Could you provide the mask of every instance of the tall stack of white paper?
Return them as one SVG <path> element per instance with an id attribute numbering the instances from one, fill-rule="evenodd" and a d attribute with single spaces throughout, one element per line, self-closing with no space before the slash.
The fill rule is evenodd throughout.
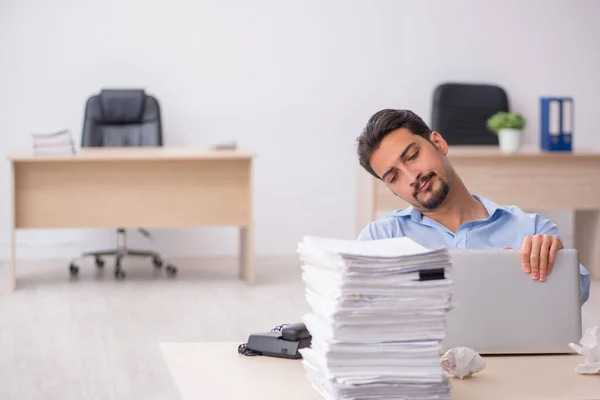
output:
<path id="1" fill-rule="evenodd" d="M 39 155 L 48 155 L 53 154 L 58 155 L 71 154 L 75 154 L 75 146 L 73 138 L 69 130 L 61 130 L 61 131 L 49 133 L 32 133 L 33 149 L 34 154 Z"/>
<path id="2" fill-rule="evenodd" d="M 312 336 L 312 347 L 301 350 L 305 371 L 314 388 L 327 399 L 451 399 L 448 379 L 440 364 L 440 347 L 445 335 L 446 315 L 450 306 L 452 282 L 447 277 L 452 264 L 446 248 L 429 250 L 406 238 L 369 241 L 339 240 L 304 236 L 298 247 L 301 259 L 307 300 L 312 311 L 302 318 Z"/>

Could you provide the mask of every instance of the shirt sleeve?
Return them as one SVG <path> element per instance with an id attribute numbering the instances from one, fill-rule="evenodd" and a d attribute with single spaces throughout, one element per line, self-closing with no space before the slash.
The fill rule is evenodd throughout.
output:
<path id="1" fill-rule="evenodd" d="M 550 235 L 557 236 L 562 239 L 559 233 L 557 226 L 548 219 L 538 214 L 535 214 L 536 222 L 536 234 L 546 234 Z M 580 276 L 580 303 L 582 307 L 589 298 L 590 292 L 591 278 L 587 270 L 583 265 L 579 264 Z"/>
<path id="2" fill-rule="evenodd" d="M 370 223 L 362 229 L 357 238 L 357 240 L 376 240 L 392 238 L 403 236 L 399 229 L 394 223 L 393 219 L 387 219 L 382 219 L 374 221 Z"/>
<path id="3" fill-rule="evenodd" d="M 368 224 L 366 227 L 362 229 L 357 238 L 357 240 L 374 240 L 373 235 L 370 229 Z"/>

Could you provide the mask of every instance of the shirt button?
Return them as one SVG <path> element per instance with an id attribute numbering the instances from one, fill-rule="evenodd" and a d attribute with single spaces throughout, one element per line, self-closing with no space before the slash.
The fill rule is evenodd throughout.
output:
<path id="1" fill-rule="evenodd" d="M 458 248 L 462 248 L 463 246 L 460 242 L 457 246 Z"/>

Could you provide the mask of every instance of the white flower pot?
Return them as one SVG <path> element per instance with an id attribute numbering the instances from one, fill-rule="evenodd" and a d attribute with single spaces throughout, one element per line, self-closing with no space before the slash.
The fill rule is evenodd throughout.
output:
<path id="1" fill-rule="evenodd" d="M 500 148 L 503 153 L 514 153 L 518 151 L 520 147 L 521 143 L 521 131 L 516 129 L 502 129 L 498 131 L 499 142 Z"/>

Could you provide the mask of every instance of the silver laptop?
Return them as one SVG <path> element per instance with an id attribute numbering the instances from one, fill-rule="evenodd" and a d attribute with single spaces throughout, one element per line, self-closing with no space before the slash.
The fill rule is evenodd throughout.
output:
<path id="1" fill-rule="evenodd" d="M 574 353 L 567 344 L 580 342 L 582 334 L 578 254 L 575 249 L 562 249 L 557 254 L 553 269 L 545 282 L 534 281 L 522 270 L 519 250 L 451 250 L 453 269 L 450 277 L 453 281 L 453 307 L 447 315 L 446 337 L 442 344 L 442 351 L 459 346 L 472 348 L 481 354 L 525 354 Z"/>

